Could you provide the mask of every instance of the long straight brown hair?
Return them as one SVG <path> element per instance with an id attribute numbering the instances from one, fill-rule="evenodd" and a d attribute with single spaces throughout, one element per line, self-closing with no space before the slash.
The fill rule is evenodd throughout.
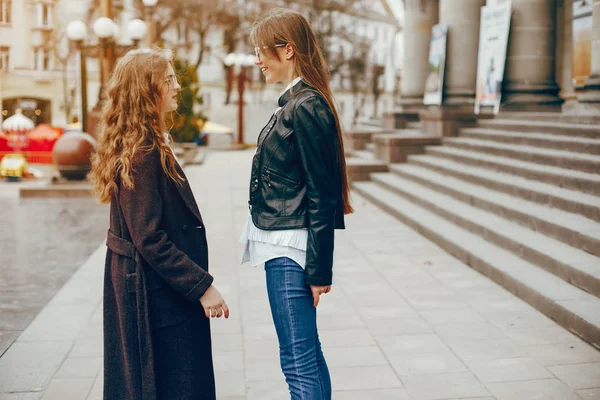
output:
<path id="1" fill-rule="evenodd" d="M 280 8 L 274 10 L 265 18 L 255 22 L 251 34 L 251 41 L 257 46 L 261 47 L 265 46 L 269 48 L 271 53 L 278 57 L 276 50 L 276 44 L 289 44 L 295 51 L 295 73 L 302 78 L 305 83 L 319 92 L 325 99 L 334 115 L 338 138 L 338 159 L 342 182 L 342 196 L 344 204 L 344 213 L 349 214 L 354 211 L 350 203 L 350 191 L 346 168 L 345 155 L 340 122 L 329 83 L 329 70 L 321 50 L 318 45 L 314 32 L 308 22 L 301 13 L 287 9 Z"/>

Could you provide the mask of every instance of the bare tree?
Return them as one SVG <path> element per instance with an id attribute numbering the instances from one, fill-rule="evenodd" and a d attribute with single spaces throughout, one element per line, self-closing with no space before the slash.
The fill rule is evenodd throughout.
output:
<path id="1" fill-rule="evenodd" d="M 378 114 L 378 102 L 382 92 L 381 78 L 385 71 L 385 66 L 377 64 L 373 64 L 371 68 L 371 89 L 373 97 L 374 107 L 373 113 L 373 117 L 376 117 Z"/>
<path id="2" fill-rule="evenodd" d="M 177 29 L 185 47 L 190 49 L 193 45 L 198 46 L 199 51 L 195 60 L 188 60 L 198 68 L 201 64 L 206 54 L 212 50 L 212 46 L 206 42 L 210 33 L 224 27 L 239 25 L 240 20 L 234 0 L 162 0 L 156 10 L 155 27 L 157 40 L 162 40 L 164 33 L 172 28 Z M 144 8 L 142 0 L 136 0 L 136 7 L 141 15 Z"/>
<path id="3" fill-rule="evenodd" d="M 188 50 L 197 45 L 198 51 L 195 60 L 189 60 L 196 69 L 200 67 L 206 55 L 210 54 L 221 59 L 227 80 L 226 90 L 227 94 L 226 105 L 229 101 L 232 85 L 232 72 L 229 67 L 224 65 L 224 55 L 215 50 L 215 43 L 208 43 L 207 40 L 212 32 L 223 32 L 223 49 L 225 54 L 234 51 L 239 40 L 239 33 L 242 20 L 239 7 L 237 5 L 237 0 L 161 0 L 160 5 L 156 12 L 159 16 L 156 23 L 156 38 L 161 41 L 164 33 L 171 28 L 177 29 L 179 38 L 177 45 L 182 45 Z M 136 6 L 140 13 L 144 11 L 142 0 L 136 0 Z"/>
<path id="4" fill-rule="evenodd" d="M 68 73 L 68 66 L 71 53 L 68 45 L 65 51 L 63 44 L 66 39 L 66 32 L 53 31 L 53 34 L 49 44 L 53 52 L 54 60 L 60 64 L 61 77 L 62 81 L 63 100 L 65 117 L 65 120 L 68 124 L 71 120 L 71 111 L 73 107 L 73 97 L 70 95 Z"/>
<path id="5" fill-rule="evenodd" d="M 357 42 L 352 54 L 347 61 L 344 70 L 347 79 L 350 83 L 350 90 L 353 96 L 354 109 L 353 116 L 353 125 L 356 124 L 360 111 L 363 107 L 366 101 L 367 84 L 366 86 L 368 69 L 369 65 L 367 59 L 369 46 L 363 41 Z"/>
<path id="6" fill-rule="evenodd" d="M 332 50 L 332 44 L 344 42 L 354 45 L 357 40 L 354 33 L 355 27 L 342 24 L 339 16 L 344 15 L 359 16 L 367 12 L 363 0 L 281 0 L 277 1 L 261 0 L 271 5 L 275 4 L 303 12 L 311 24 L 316 34 L 318 43 L 321 49 L 329 67 L 330 73 L 333 76 L 340 73 L 344 66 L 350 60 L 343 57 L 343 52 L 336 50 Z"/>

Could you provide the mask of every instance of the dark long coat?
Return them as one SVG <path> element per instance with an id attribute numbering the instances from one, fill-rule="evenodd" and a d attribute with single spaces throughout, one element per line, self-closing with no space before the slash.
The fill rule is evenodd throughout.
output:
<path id="1" fill-rule="evenodd" d="M 205 228 L 187 178 L 183 184 L 174 183 L 162 170 L 158 149 L 147 152 L 137 151 L 132 164 L 133 190 L 118 182 L 118 193 L 114 194 L 111 201 L 104 286 L 104 400 L 184 400 L 216 399 L 212 359 L 209 320 L 205 315 L 199 300 L 214 280 L 208 272 L 208 253 Z M 177 165 L 178 173 L 185 177 L 183 170 Z"/>

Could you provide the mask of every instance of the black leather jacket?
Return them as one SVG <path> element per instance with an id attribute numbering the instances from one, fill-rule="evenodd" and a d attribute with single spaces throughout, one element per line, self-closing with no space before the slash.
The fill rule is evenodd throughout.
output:
<path id="1" fill-rule="evenodd" d="M 334 240 L 334 229 L 344 229 L 344 220 L 341 177 L 338 155 L 338 138 L 334 116 L 325 99 L 314 89 L 301 81 L 280 97 L 279 102 L 280 110 L 273 115 L 268 123 L 262 130 L 258 139 L 257 151 L 253 159 L 249 202 L 253 223 L 259 228 L 265 230 L 279 230 L 307 228 L 308 235 L 305 283 L 311 285 L 330 285 L 332 281 L 332 271 Z"/>

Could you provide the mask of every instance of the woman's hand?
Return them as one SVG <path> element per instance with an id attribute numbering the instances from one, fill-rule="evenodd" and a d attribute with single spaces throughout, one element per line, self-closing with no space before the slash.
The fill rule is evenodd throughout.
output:
<path id="1" fill-rule="evenodd" d="M 314 301 L 314 307 L 317 307 L 319 302 L 320 296 L 320 295 L 329 293 L 331 289 L 331 285 L 325 286 L 320 286 L 310 285 L 310 286 Z"/>
<path id="2" fill-rule="evenodd" d="M 200 302 L 204 309 L 206 317 L 209 318 L 214 317 L 219 318 L 224 315 L 227 319 L 229 316 L 229 310 L 227 305 L 225 301 L 218 290 L 212 284 L 200 299 Z"/>

